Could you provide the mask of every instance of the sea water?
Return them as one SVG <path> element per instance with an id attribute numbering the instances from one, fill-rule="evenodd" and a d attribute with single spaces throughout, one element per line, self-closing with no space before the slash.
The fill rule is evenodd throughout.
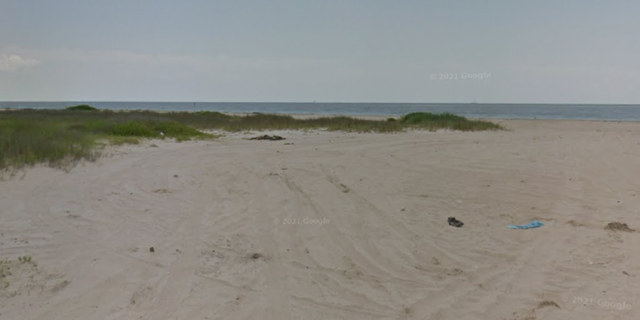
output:
<path id="1" fill-rule="evenodd" d="M 261 103 L 250 102 L 108 102 L 66 101 L 68 102 L 0 102 L 0 108 L 26 108 L 41 109 L 45 108 L 60 109 L 71 105 L 88 104 L 100 109 L 123 110 L 190 111 L 209 111 L 247 113 L 306 114 L 337 115 L 369 115 L 398 116 L 413 112 L 426 112 L 439 113 L 448 112 L 471 118 L 522 119 L 562 119 L 587 120 L 640 121 L 640 105 L 572 104 L 496 104 L 474 103 L 459 104 L 453 103 L 323 103 L 308 102 L 294 103 L 265 102 Z"/>

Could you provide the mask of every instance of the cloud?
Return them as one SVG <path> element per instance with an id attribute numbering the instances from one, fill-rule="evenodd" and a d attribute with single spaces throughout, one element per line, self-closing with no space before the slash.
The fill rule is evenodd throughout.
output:
<path id="1" fill-rule="evenodd" d="M 13 71 L 21 69 L 25 69 L 33 67 L 39 64 L 41 62 L 38 60 L 33 58 L 25 57 L 18 55 L 14 55 L 0 54 L 0 71 Z"/>

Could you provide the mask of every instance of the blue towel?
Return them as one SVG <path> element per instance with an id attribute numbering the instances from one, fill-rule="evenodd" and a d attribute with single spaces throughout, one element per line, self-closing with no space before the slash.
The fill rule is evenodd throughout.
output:
<path id="1" fill-rule="evenodd" d="M 510 225 L 509 228 L 516 229 L 526 229 L 535 228 L 543 226 L 545 224 L 537 220 L 533 220 L 531 223 L 524 225 Z"/>

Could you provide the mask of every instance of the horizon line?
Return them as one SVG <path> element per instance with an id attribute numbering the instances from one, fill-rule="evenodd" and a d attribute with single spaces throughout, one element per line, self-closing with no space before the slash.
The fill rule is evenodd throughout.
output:
<path id="1" fill-rule="evenodd" d="M 399 102 L 395 101 L 391 102 L 346 102 L 332 101 L 328 102 L 308 101 L 167 101 L 119 100 L 0 100 L 0 103 L 64 103 L 69 102 L 92 103 L 195 103 L 223 103 L 238 104 L 242 103 L 261 104 L 270 104 L 274 103 L 285 104 L 441 104 L 450 105 L 459 104 L 470 105 L 474 104 L 481 105 L 601 105 L 638 106 L 640 103 L 577 103 L 537 102 Z"/>

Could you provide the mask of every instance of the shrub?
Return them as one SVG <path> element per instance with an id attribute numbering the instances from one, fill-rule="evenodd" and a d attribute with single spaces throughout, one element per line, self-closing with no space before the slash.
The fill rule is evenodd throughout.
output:
<path id="1" fill-rule="evenodd" d="M 93 107 L 89 105 L 84 104 L 82 105 L 70 106 L 65 109 L 67 110 L 92 111 L 97 111 L 98 109 Z"/>
<path id="2" fill-rule="evenodd" d="M 406 115 L 401 118 L 402 122 L 408 124 L 421 124 L 427 122 L 437 122 L 448 121 L 452 122 L 457 121 L 466 121 L 467 119 L 461 116 L 450 113 L 435 114 L 431 113 L 423 112 L 417 112 L 415 113 L 411 113 Z"/>

